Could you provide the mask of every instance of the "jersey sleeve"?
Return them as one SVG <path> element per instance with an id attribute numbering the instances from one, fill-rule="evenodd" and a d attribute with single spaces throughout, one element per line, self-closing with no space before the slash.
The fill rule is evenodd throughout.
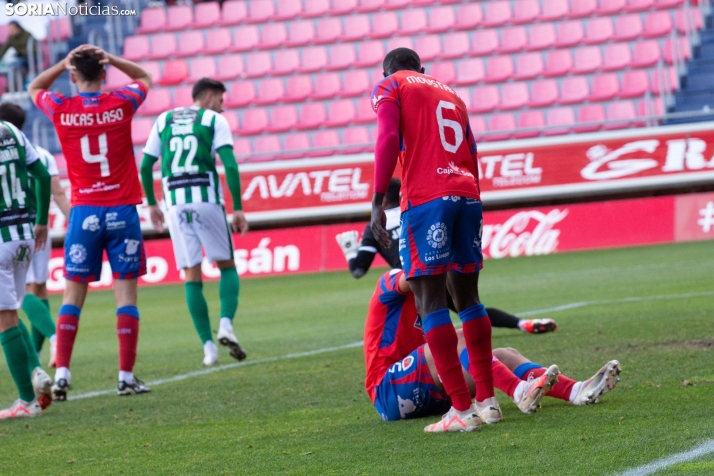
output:
<path id="1" fill-rule="evenodd" d="M 397 79 L 392 75 L 384 79 L 377 84 L 373 90 L 372 95 L 372 107 L 375 112 L 378 110 L 379 104 L 385 101 L 389 101 L 394 102 L 401 107 L 399 97 L 399 84 Z"/>
<path id="2" fill-rule="evenodd" d="M 46 162 L 46 167 L 50 176 L 58 176 L 59 172 L 57 164 L 53 154 L 52 154 L 43 148 L 38 146 L 34 146 L 35 149 L 39 156 L 41 156 Z"/>
<path id="3" fill-rule="evenodd" d="M 228 145 L 232 147 L 233 145 L 233 138 L 228 121 L 222 114 L 215 114 L 214 131 L 212 150 L 212 154 L 221 147 Z"/>
<path id="4" fill-rule="evenodd" d="M 45 115 L 51 119 L 53 118 L 55 110 L 60 106 L 65 104 L 69 99 L 59 93 L 55 93 L 48 90 L 42 90 L 36 97 L 36 105 Z"/>
<path id="5" fill-rule="evenodd" d="M 20 145 L 25 148 L 25 155 L 26 163 L 28 166 L 40 159 L 38 153 L 23 132 L 10 125 L 12 127 L 21 143 Z"/>
<path id="6" fill-rule="evenodd" d="M 134 112 L 136 112 L 145 99 L 148 91 L 147 87 L 142 82 L 134 82 L 122 88 L 113 91 L 109 94 L 122 99 L 130 103 Z"/>
<path id="7" fill-rule="evenodd" d="M 161 142 L 159 134 L 160 121 L 161 122 L 165 123 L 166 113 L 162 113 L 157 119 L 154 123 L 150 132 L 145 146 L 142 153 L 158 158 L 161 156 Z"/>

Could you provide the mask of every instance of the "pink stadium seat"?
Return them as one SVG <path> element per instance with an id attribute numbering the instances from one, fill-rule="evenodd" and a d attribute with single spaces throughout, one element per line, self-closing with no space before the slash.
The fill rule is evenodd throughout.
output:
<path id="1" fill-rule="evenodd" d="M 252 152 L 251 143 L 249 139 L 239 138 L 234 140 L 234 152 L 238 163 L 245 163 L 249 158 Z M 231 130 L 236 133 L 238 129 L 236 125 L 236 128 Z M 235 119 L 237 121 L 237 115 Z"/>
<path id="2" fill-rule="evenodd" d="M 580 106 L 577 117 L 578 124 L 586 124 L 584 125 L 579 125 L 573 128 L 574 131 L 579 133 L 592 132 L 599 130 L 605 120 L 605 114 L 603 106 L 600 104 L 592 104 L 588 105 Z"/>
<path id="3" fill-rule="evenodd" d="M 597 46 L 592 46 L 581 48 L 575 51 L 575 62 L 572 71 L 577 74 L 588 73 L 592 72 L 601 67 L 602 59 L 600 48 Z"/>
<path id="4" fill-rule="evenodd" d="M 493 1 L 485 2 L 485 12 L 482 24 L 487 27 L 503 25 L 511 20 L 511 7 L 510 2 L 501 0 Z"/>
<path id="5" fill-rule="evenodd" d="M 131 125 L 131 129 L 132 143 L 135 145 L 144 145 L 149 137 L 149 134 L 153 126 L 153 120 L 146 118 L 137 118 L 132 119 Z"/>
<path id="6" fill-rule="evenodd" d="M 477 83 L 483 80 L 485 74 L 484 71 L 483 61 L 478 58 L 472 58 L 470 59 L 466 59 L 460 60 L 457 64 L 455 80 L 455 85 L 468 85 Z"/>
<path id="7" fill-rule="evenodd" d="M 495 52 L 499 45 L 499 41 L 498 34 L 496 29 L 482 29 L 474 32 L 473 41 L 473 45 L 471 49 L 471 54 L 479 56 L 484 56 L 489 55 Z"/>
<path id="8" fill-rule="evenodd" d="M 642 22 L 640 14 L 632 14 L 628 15 L 624 15 L 616 17 L 615 32 L 613 38 L 616 41 L 622 41 L 631 40 L 641 35 L 643 30 Z"/>
<path id="9" fill-rule="evenodd" d="M 366 70 L 352 70 L 345 73 L 343 81 L 343 87 L 340 95 L 344 97 L 357 96 L 370 93 L 373 85 L 370 82 L 369 76 Z"/>
<path id="10" fill-rule="evenodd" d="M 294 21 L 289 24 L 288 37 L 286 43 L 287 46 L 302 46 L 307 44 L 313 40 L 315 33 L 312 20 L 303 20 L 301 21 Z"/>
<path id="11" fill-rule="evenodd" d="M 543 10 L 539 17 L 540 21 L 550 21 L 562 18 L 568 13 L 568 4 L 567 0 L 546 0 L 543 4 Z"/>
<path id="12" fill-rule="evenodd" d="M 179 33 L 178 48 L 177 55 L 183 57 L 189 57 L 196 56 L 204 50 L 204 43 L 203 32 L 199 30 L 191 30 Z"/>
<path id="13" fill-rule="evenodd" d="M 357 111 L 355 119 L 355 122 L 360 123 L 365 123 L 376 122 L 377 118 L 372 106 L 371 100 L 367 99 L 361 99 L 357 101 Z"/>
<path id="14" fill-rule="evenodd" d="M 172 107 L 171 97 L 168 88 L 157 88 L 151 91 L 151 94 L 147 95 L 146 99 L 140 107 L 137 112 L 139 115 L 154 116 L 168 110 Z"/>
<path id="15" fill-rule="evenodd" d="M 463 56 L 468 53 L 470 47 L 468 34 L 464 32 L 458 32 L 449 34 L 443 35 L 443 49 L 441 55 L 442 58 L 455 58 Z"/>
<path id="16" fill-rule="evenodd" d="M 330 9 L 328 13 L 331 15 L 343 15 L 351 12 L 356 10 L 357 4 L 357 0 L 332 0 L 332 4 Z"/>
<path id="17" fill-rule="evenodd" d="M 596 75 L 593 79 L 593 84 L 592 91 L 589 97 L 589 101 L 603 101 L 613 99 L 618 93 L 620 88 L 618 78 L 616 74 L 602 74 L 600 75 Z"/>
<path id="18" fill-rule="evenodd" d="M 315 87 L 314 91 L 310 97 L 313 99 L 326 99 L 336 97 L 341 89 L 341 84 L 340 75 L 337 73 L 325 73 L 315 76 Z"/>
<path id="19" fill-rule="evenodd" d="M 324 47 L 318 46 L 320 47 L 313 47 L 303 48 L 301 52 L 301 61 L 299 69 L 298 67 L 298 72 L 314 72 L 324 68 L 327 63 L 327 52 Z"/>
<path id="20" fill-rule="evenodd" d="M 471 93 L 470 88 L 464 87 L 456 87 L 453 88 L 457 95 L 464 103 L 468 111 L 471 111 L 472 106 Z"/>
<path id="21" fill-rule="evenodd" d="M 321 16 L 325 14 L 329 10 L 330 4 L 330 0 L 304 0 L 303 4 L 304 3 L 301 15 L 300 16 L 304 18 L 313 18 Z M 295 1 L 293 0 L 287 0 L 290 1 Z"/>
<path id="22" fill-rule="evenodd" d="M 606 71 L 618 70 L 630 65 L 632 60 L 629 43 L 613 43 L 605 46 L 603 63 L 601 68 Z"/>
<path id="23" fill-rule="evenodd" d="M 651 91 L 657 95 L 662 94 L 664 91 L 671 92 L 675 90 L 679 87 L 679 78 L 676 69 L 672 67 L 665 67 L 662 72 L 662 77 L 656 70 L 652 72 Z"/>
<path id="24" fill-rule="evenodd" d="M 552 23 L 544 23 L 540 24 L 535 24 L 530 27 L 528 42 L 525 47 L 528 50 L 537 50 L 549 48 L 553 46 L 556 38 L 555 29 Z"/>
<path id="25" fill-rule="evenodd" d="M 279 138 L 275 136 L 257 136 L 254 141 L 254 155 L 255 161 L 271 161 L 277 156 L 281 149 Z"/>
<path id="26" fill-rule="evenodd" d="M 246 23 L 264 23 L 274 15 L 274 4 L 272 0 L 253 0 L 248 3 L 248 13 L 245 19 Z"/>
<path id="27" fill-rule="evenodd" d="M 401 13 L 401 22 L 398 31 L 399 35 L 413 35 L 418 33 L 427 29 L 427 16 L 425 10 L 421 9 L 411 9 L 405 10 Z M 432 12 L 429 17 L 433 20 L 435 16 Z M 444 8 L 450 9 L 450 7 L 441 7 Z M 432 32 L 432 30 L 426 30 Z"/>
<path id="28" fill-rule="evenodd" d="M 252 135 L 262 133 L 268 126 L 268 116 L 267 111 L 263 108 L 256 108 L 254 109 L 247 109 L 243 111 L 243 115 L 239 129 L 239 133 L 243 135 Z"/>
<path id="29" fill-rule="evenodd" d="M 596 17 L 587 21 L 585 36 L 583 42 L 586 44 L 595 44 L 602 43 L 611 39 L 614 33 L 611 18 L 609 17 Z"/>
<path id="30" fill-rule="evenodd" d="M 649 40 L 647 41 L 640 41 L 635 44 L 634 49 L 633 60 L 631 66 L 634 68 L 640 68 L 654 66 L 661 58 L 659 43 L 657 40 Z"/>
<path id="31" fill-rule="evenodd" d="M 167 17 L 167 23 L 163 30 L 167 31 L 177 31 L 186 29 L 193 22 L 193 11 L 192 6 L 184 5 L 178 5 L 176 6 L 172 6 L 168 8 Z"/>
<path id="32" fill-rule="evenodd" d="M 364 38 L 370 33 L 370 23 L 369 16 L 365 15 L 356 15 L 352 16 L 346 16 L 344 23 L 344 31 L 341 37 L 342 41 L 352 41 Z"/>
<path id="33" fill-rule="evenodd" d="M 254 101 L 256 94 L 254 84 L 250 82 L 239 81 L 241 82 L 234 82 L 231 86 L 224 100 L 226 108 L 237 108 L 246 106 Z"/>
<path id="34" fill-rule="evenodd" d="M 649 38 L 662 36 L 670 33 L 672 29 L 672 19 L 669 11 L 657 11 L 648 13 L 645 20 L 645 26 L 643 36 Z"/>
<path id="35" fill-rule="evenodd" d="M 295 127 L 300 130 L 313 129 L 317 128 L 325 123 L 326 117 L 325 108 L 323 103 L 317 102 L 319 103 L 306 103 L 301 106 L 298 122 Z"/>
<path id="36" fill-rule="evenodd" d="M 599 0 L 599 5 L 596 11 L 597 15 L 611 15 L 619 12 L 623 10 L 625 6 L 626 0 Z"/>
<path id="37" fill-rule="evenodd" d="M 239 129 L 239 121 L 238 116 L 236 110 L 227 110 L 222 113 L 226 119 L 232 132 L 237 133 Z M 250 142 L 248 141 L 247 153 L 250 153 Z M 237 150 L 235 146 L 235 139 L 234 141 L 234 150 L 236 150 L 236 156 L 237 154 Z M 243 150 L 246 151 L 245 147 Z"/>
<path id="38" fill-rule="evenodd" d="M 397 9 L 401 10 L 407 6 L 411 3 L 411 0 L 385 0 L 384 4 L 384 8 L 387 9 Z"/>
<path id="39" fill-rule="evenodd" d="M 340 18 L 330 17 L 332 18 L 324 18 L 319 20 L 317 24 L 317 34 L 313 43 L 322 44 L 332 43 L 342 36 L 342 24 Z"/>
<path id="40" fill-rule="evenodd" d="M 278 22 L 274 23 L 268 23 L 262 26 L 261 39 L 258 47 L 262 49 L 273 49 L 277 48 L 285 43 L 287 39 L 287 32 L 284 23 Z"/>
<path id="41" fill-rule="evenodd" d="M 221 18 L 218 22 L 219 25 L 224 26 L 236 25 L 245 21 L 248 13 L 246 1 L 241 0 L 230 0 L 223 3 L 222 8 L 222 14 Z"/>
<path id="42" fill-rule="evenodd" d="M 612 121 L 614 122 L 605 124 L 604 129 L 609 130 L 619 129 L 628 127 L 636 116 L 634 105 L 631 101 L 621 101 L 619 102 L 612 102 L 608 104 L 606 111 L 606 116 L 608 121 Z"/>
<path id="43" fill-rule="evenodd" d="M 154 79 L 158 79 L 161 75 L 161 70 L 158 62 L 154 61 L 147 62 L 143 62 L 139 65 L 148 72 Z"/>
<path id="44" fill-rule="evenodd" d="M 142 12 L 140 26 L 135 31 L 136 34 L 143 33 L 154 33 L 162 30 L 165 26 L 167 21 L 166 14 L 166 9 L 162 8 L 145 8 Z"/>
<path id="45" fill-rule="evenodd" d="M 282 75 L 291 74 L 296 71 L 300 64 L 300 60 L 298 50 L 294 49 L 282 49 L 275 52 L 273 67 L 270 73 L 273 75 Z"/>
<path id="46" fill-rule="evenodd" d="M 425 29 L 427 32 L 436 33 L 445 31 L 453 27 L 455 23 L 454 10 L 452 6 L 441 6 L 432 8 L 429 15 L 427 25 Z M 407 10 L 402 13 L 402 24 L 405 24 L 404 16 L 407 12 L 416 11 L 418 10 Z"/>
<path id="47" fill-rule="evenodd" d="M 494 85 L 488 85 L 474 88 L 473 93 L 473 102 L 469 111 L 476 113 L 486 113 L 494 110 L 500 103 L 500 97 L 498 87 Z"/>
<path id="48" fill-rule="evenodd" d="M 188 78 L 188 83 L 194 83 L 200 79 L 205 77 L 212 78 L 216 76 L 216 70 L 215 61 L 213 56 L 207 56 L 203 57 L 194 57 L 191 61 L 191 65 Z"/>
<path id="49" fill-rule="evenodd" d="M 216 24 L 220 18 L 220 5 L 216 2 L 209 2 L 205 3 L 200 3 L 195 6 L 194 15 L 194 20 L 191 25 L 192 28 L 207 28 Z"/>
<path id="50" fill-rule="evenodd" d="M 530 100 L 527 107 L 535 108 L 550 106 L 558 99 L 558 86 L 556 81 L 551 79 L 542 80 L 533 82 L 531 88 Z"/>
<path id="51" fill-rule="evenodd" d="M 383 12 L 372 15 L 372 29 L 368 36 L 372 38 L 383 38 L 391 36 L 396 32 L 399 25 L 397 14 L 394 12 Z"/>
<path id="52" fill-rule="evenodd" d="M 546 76 L 559 76 L 564 75 L 572 71 L 572 66 L 573 68 L 571 51 L 568 49 L 559 49 L 557 50 L 551 50 L 547 52 L 545 69 L 543 74 Z"/>
<path id="53" fill-rule="evenodd" d="M 163 73 L 158 83 L 162 85 L 173 85 L 178 84 L 187 79 L 189 74 L 188 67 L 186 60 L 182 59 L 178 60 L 169 60 L 164 63 Z"/>
<path id="54" fill-rule="evenodd" d="M 345 69 L 351 66 L 355 61 L 355 51 L 352 44 L 338 44 L 331 47 L 329 53 L 328 58 L 327 69 L 332 70 Z"/>
<path id="55" fill-rule="evenodd" d="M 220 28 L 216 29 L 212 29 L 208 31 L 207 36 L 206 44 L 204 52 L 207 54 L 220 54 L 230 49 L 232 41 L 230 29 L 226 28 Z"/>
<path id="56" fill-rule="evenodd" d="M 542 111 L 534 110 L 536 111 L 525 111 L 520 113 L 518 119 L 518 132 L 514 133 L 514 137 L 519 139 L 526 138 L 536 137 L 540 135 L 545 124 L 545 119 Z"/>
<path id="57" fill-rule="evenodd" d="M 574 21 L 568 21 L 559 23 L 557 27 L 555 46 L 559 48 L 574 46 L 582 42 L 584 37 L 584 33 L 581 21 L 576 20 Z"/>
<path id="58" fill-rule="evenodd" d="M 229 55 L 225 56 L 221 56 L 218 62 L 218 68 L 215 80 L 216 79 L 223 81 L 235 79 L 243 73 L 244 69 L 243 59 L 241 55 Z"/>
<path id="59" fill-rule="evenodd" d="M 372 12 L 376 11 L 383 7 L 384 3 L 384 0 L 359 0 L 356 10 L 361 13 Z"/>
<path id="60" fill-rule="evenodd" d="M 664 42 L 662 50 L 662 56 L 669 65 L 673 62 L 675 53 L 678 61 L 686 60 L 690 58 L 690 52 L 689 43 L 686 37 L 680 37 L 675 39 L 675 43 L 676 47 L 673 48 L 672 42 L 672 38 L 667 38 Z"/>
<path id="61" fill-rule="evenodd" d="M 477 142 L 481 142 L 486 131 L 486 122 L 483 116 L 480 115 L 476 116 L 469 116 L 470 127 L 476 141 Z"/>
<path id="62" fill-rule="evenodd" d="M 288 105 L 284 106 L 278 106 L 273 108 L 271 112 L 270 122 L 267 131 L 273 133 L 286 131 L 294 127 L 297 122 L 297 115 L 294 106 Z"/>
<path id="63" fill-rule="evenodd" d="M 628 0 L 625 7 L 625 11 L 632 12 L 637 12 L 647 10 L 653 7 L 654 0 Z"/>
<path id="64" fill-rule="evenodd" d="M 677 30 L 681 33 L 687 33 L 687 26 L 692 31 L 702 29 L 702 18 L 700 10 L 690 6 L 688 23 L 687 20 L 686 9 L 680 9 L 676 11 L 675 18 L 675 23 Z"/>
<path id="65" fill-rule="evenodd" d="M 332 101 L 329 106 L 326 124 L 327 127 L 337 127 L 344 126 L 353 121 L 356 114 L 353 99 L 343 99 L 341 100 Z"/>
<path id="66" fill-rule="evenodd" d="M 580 18 L 589 16 L 593 14 L 597 6 L 597 0 L 570 0 L 570 7 L 567 16 L 569 18 Z"/>
<path id="67" fill-rule="evenodd" d="M 637 108 L 637 115 L 640 117 L 644 117 L 654 115 L 660 116 L 664 114 L 664 106 L 663 102 L 661 98 L 657 98 L 650 101 L 645 100 L 639 101 Z"/>
<path id="68" fill-rule="evenodd" d="M 148 57 L 150 48 L 149 41 L 147 36 L 139 35 L 141 36 L 130 36 L 126 38 L 124 42 L 123 55 L 124 58 L 131 61 L 137 61 Z"/>
<path id="69" fill-rule="evenodd" d="M 478 3 L 468 3 L 470 4 L 459 5 L 457 10 L 456 21 L 454 25 L 454 29 L 459 30 L 470 30 L 481 24 L 483 19 L 482 14 L 481 5 Z"/>
<path id="70" fill-rule="evenodd" d="M 307 155 L 311 157 L 317 157 L 333 155 L 337 150 L 340 144 L 340 140 L 337 131 L 319 131 L 314 134 L 312 144 L 312 148 Z"/>
<path id="71" fill-rule="evenodd" d="M 72 36 L 72 25 L 70 19 L 67 17 L 63 17 L 50 20 L 48 26 L 46 40 L 53 41 L 64 41 L 68 39 Z"/>
<path id="72" fill-rule="evenodd" d="M 0 42 L 5 43 L 7 40 L 9 36 L 9 29 L 8 25 L 4 24 L 6 25 L 0 25 Z"/>
<path id="73" fill-rule="evenodd" d="M 533 53 L 528 53 L 522 54 L 517 57 L 514 79 L 530 79 L 534 78 L 542 73 L 544 68 L 543 64 L 542 55 L 538 51 Z"/>
<path id="74" fill-rule="evenodd" d="M 559 104 L 574 104 L 583 102 L 588 97 L 589 89 L 587 78 L 582 76 L 565 77 L 561 83 L 560 92 L 558 100 Z"/>
<path id="75" fill-rule="evenodd" d="M 662 9 L 668 9 L 679 6 L 680 5 L 684 3 L 684 0 L 655 0 L 654 5 L 655 8 Z"/>
<path id="76" fill-rule="evenodd" d="M 292 0 L 277 0 L 277 9 L 273 17 L 274 20 L 291 20 L 295 18 L 300 14 L 302 10 L 302 6 L 300 1 Z"/>
<path id="77" fill-rule="evenodd" d="M 364 127 L 350 127 L 344 131 L 343 139 L 342 143 L 346 146 L 344 150 L 344 154 L 353 154 L 367 151 L 371 143 L 368 129 Z"/>
<path id="78" fill-rule="evenodd" d="M 484 81 L 488 83 L 497 82 L 502 82 L 509 78 L 513 75 L 513 63 L 510 56 L 493 56 L 489 58 L 484 79 Z"/>
<path id="79" fill-rule="evenodd" d="M 367 41 L 359 44 L 358 49 L 357 57 L 354 63 L 354 66 L 361 67 L 370 67 L 379 64 L 383 61 L 385 54 L 382 41 Z"/>
<path id="80" fill-rule="evenodd" d="M 288 78 L 287 86 L 287 90 L 283 100 L 287 102 L 301 102 L 308 98 L 312 93 L 312 79 L 308 76 L 292 76 Z"/>
<path id="81" fill-rule="evenodd" d="M 192 96 L 192 86 L 182 86 L 174 89 L 173 99 L 172 103 L 174 107 L 182 107 L 189 106 L 194 103 Z"/>
<path id="82" fill-rule="evenodd" d="M 500 45 L 498 49 L 498 53 L 511 53 L 519 51 L 523 49 L 527 42 L 526 27 L 518 26 L 516 27 L 505 28 L 501 30 L 501 38 Z"/>
<path id="83" fill-rule="evenodd" d="M 267 52 L 259 52 L 247 55 L 245 73 L 248 78 L 258 77 L 266 75 L 272 69 L 271 60 L 271 55 Z"/>
<path id="84" fill-rule="evenodd" d="M 505 131 L 505 133 L 497 134 L 489 134 L 484 137 L 483 140 L 488 141 L 495 141 L 508 139 L 516 128 L 514 117 L 511 113 L 505 113 L 501 114 L 494 114 L 489 118 L 488 131 L 491 132 L 500 132 Z"/>
<path id="85" fill-rule="evenodd" d="M 234 40 L 230 50 L 238 52 L 248 51 L 256 48 L 259 43 L 259 34 L 258 27 L 252 25 L 250 26 L 244 26 L 236 28 L 234 32 Z"/>
<path id="86" fill-rule="evenodd" d="M 281 158 L 286 159 L 292 159 L 304 157 L 310 149 L 310 139 L 308 134 L 304 133 L 295 133 L 293 134 L 289 134 L 285 136 L 283 151 L 281 154 Z"/>
<path id="87" fill-rule="evenodd" d="M 152 35 L 151 48 L 149 55 L 149 59 L 159 59 L 166 58 L 175 54 L 177 50 L 177 45 L 174 33 L 167 33 L 163 34 Z"/>
<path id="88" fill-rule="evenodd" d="M 631 98 L 645 95 L 649 88 L 649 80 L 647 71 L 643 70 L 636 70 L 625 72 L 622 77 L 622 87 L 619 96 L 621 98 Z"/>
<path id="89" fill-rule="evenodd" d="M 505 83 L 501 88 L 501 100 L 500 109 L 504 110 L 519 109 L 523 107 L 528 103 L 529 95 L 527 84 L 523 82 Z"/>
<path id="90" fill-rule="evenodd" d="M 257 94 L 255 101 L 255 104 L 263 105 L 275 103 L 282 99 L 284 92 L 284 88 L 282 79 L 276 78 L 271 78 L 269 79 L 265 79 L 259 82 Z"/>
<path id="91" fill-rule="evenodd" d="M 454 64 L 454 63 L 449 61 L 447 62 L 432 63 L 431 67 L 431 71 L 429 74 L 438 80 L 445 84 L 449 85 L 454 83 L 456 74 Z"/>
<path id="92" fill-rule="evenodd" d="M 515 0 L 512 23 L 521 24 L 531 24 L 540 14 L 540 8 L 538 0 Z"/>
<path id="93" fill-rule="evenodd" d="M 552 108 L 547 111 L 546 125 L 550 127 L 544 131 L 546 136 L 564 134 L 568 133 L 570 128 L 574 125 L 575 119 L 572 108 L 568 107 L 563 107 L 559 108 Z M 556 127 L 558 126 L 566 126 L 564 127 Z"/>

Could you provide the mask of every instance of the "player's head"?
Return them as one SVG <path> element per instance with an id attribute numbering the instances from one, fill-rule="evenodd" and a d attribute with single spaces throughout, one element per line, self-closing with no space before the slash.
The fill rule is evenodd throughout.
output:
<path id="1" fill-rule="evenodd" d="M 392 178 L 389 183 L 386 193 L 384 197 L 384 208 L 394 208 L 399 206 L 400 202 L 400 198 L 401 180 L 396 178 Z"/>
<path id="2" fill-rule="evenodd" d="M 221 82 L 210 78 L 202 78 L 193 86 L 192 93 L 192 97 L 194 101 L 194 105 L 205 109 L 209 109 L 219 113 L 223 112 L 223 96 L 226 91 L 225 85 Z"/>
<path id="3" fill-rule="evenodd" d="M 85 89 L 98 86 L 104 79 L 106 75 L 104 67 L 100 62 L 103 58 L 102 53 L 94 49 L 83 49 L 74 53 L 70 61 L 74 69 L 71 74 L 72 83 L 76 83 L 81 93 Z"/>
<path id="4" fill-rule="evenodd" d="M 424 73 L 424 69 L 421 64 L 420 58 L 416 52 L 408 48 L 401 47 L 390 51 L 386 56 L 383 62 L 383 73 L 385 78 L 401 70 L 405 70 L 414 71 L 420 73 Z"/>
<path id="5" fill-rule="evenodd" d="M 15 21 L 12 21 L 8 23 L 8 32 L 10 36 L 13 36 L 18 34 L 22 32 L 23 30 L 19 23 Z"/>
<path id="6" fill-rule="evenodd" d="M 18 129 L 22 129 L 26 119 L 26 114 L 24 110 L 19 105 L 9 102 L 0 103 L 0 121 L 4 121 L 8 122 L 13 125 Z"/>

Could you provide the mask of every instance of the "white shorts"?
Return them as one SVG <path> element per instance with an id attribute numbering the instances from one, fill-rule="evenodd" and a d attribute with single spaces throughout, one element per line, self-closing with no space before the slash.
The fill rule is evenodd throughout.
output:
<path id="1" fill-rule="evenodd" d="M 46 283 L 49 277 L 49 263 L 51 255 L 51 244 L 49 239 L 44 249 L 34 252 L 26 277 L 26 284 L 42 284 Z"/>
<path id="2" fill-rule="evenodd" d="M 203 259 L 202 249 L 209 261 L 233 260 L 233 245 L 225 211 L 222 205 L 209 203 L 194 203 L 192 204 L 177 204 L 170 207 L 167 219 L 175 256 L 177 268 L 182 269 L 192 267 L 201 263 Z"/>
<path id="3" fill-rule="evenodd" d="M 25 294 L 25 283 L 27 271 L 32 258 L 34 247 L 34 239 L 22 240 L 0 243 L 0 311 L 11 310 L 16 310 L 20 308 Z"/>

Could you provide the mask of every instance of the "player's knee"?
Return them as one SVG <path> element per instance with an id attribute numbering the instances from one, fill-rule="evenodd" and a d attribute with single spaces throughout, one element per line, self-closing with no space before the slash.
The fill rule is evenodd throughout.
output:
<path id="1" fill-rule="evenodd" d="M 6 330 L 10 328 L 18 325 L 18 315 L 16 310 L 0 310 L 0 332 L 4 332 Z"/>
<path id="2" fill-rule="evenodd" d="M 201 265 L 199 264 L 194 266 L 190 267 L 184 269 L 186 277 L 186 281 L 194 281 L 192 282 L 202 281 Z"/>

